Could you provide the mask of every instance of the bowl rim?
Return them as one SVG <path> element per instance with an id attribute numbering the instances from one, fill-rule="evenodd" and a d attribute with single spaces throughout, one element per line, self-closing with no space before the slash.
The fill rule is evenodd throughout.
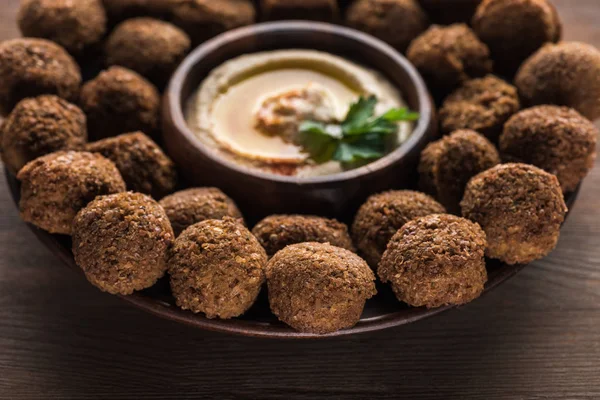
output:
<path id="1" fill-rule="evenodd" d="M 292 20 L 293 21 L 265 22 L 234 29 L 221 34 L 201 44 L 186 56 L 172 76 L 164 94 L 164 106 L 170 114 L 170 118 L 165 118 L 162 122 L 171 124 L 195 149 L 212 162 L 234 172 L 260 180 L 285 184 L 316 185 L 351 181 L 391 167 L 399 161 L 410 154 L 412 149 L 427 135 L 431 125 L 435 123 L 434 111 L 429 92 L 423 79 L 413 64 L 397 50 L 379 39 L 354 29 L 333 24 L 321 22 Z M 394 62 L 399 68 L 403 69 L 410 83 L 415 88 L 419 109 L 420 117 L 409 138 L 392 152 L 377 160 L 360 167 L 339 173 L 310 177 L 288 176 L 265 172 L 259 169 L 246 167 L 208 150 L 187 125 L 181 103 L 182 92 L 187 78 L 202 61 L 204 57 L 218 49 L 235 43 L 243 38 L 277 34 L 285 31 L 340 36 L 348 40 L 359 42 L 383 54 Z M 169 128 L 162 131 L 169 132 Z"/>

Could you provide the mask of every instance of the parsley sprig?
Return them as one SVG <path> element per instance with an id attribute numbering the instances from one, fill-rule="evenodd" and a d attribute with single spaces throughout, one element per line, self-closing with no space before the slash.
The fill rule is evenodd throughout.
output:
<path id="1" fill-rule="evenodd" d="M 406 108 L 394 108 L 389 110 L 381 116 L 375 117 L 375 107 L 378 101 L 375 96 L 365 97 L 361 96 L 357 102 L 352 104 L 344 120 L 340 123 L 326 123 L 308 120 L 301 123 L 299 128 L 303 147 L 310 154 L 312 159 L 319 163 L 333 160 L 345 163 L 354 163 L 381 158 L 385 153 L 386 137 L 391 134 L 396 134 L 398 130 L 397 122 L 418 120 L 419 114 L 411 111 Z"/>

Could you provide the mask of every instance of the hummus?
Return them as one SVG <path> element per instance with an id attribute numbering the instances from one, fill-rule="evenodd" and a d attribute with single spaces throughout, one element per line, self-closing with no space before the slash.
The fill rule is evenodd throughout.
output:
<path id="1" fill-rule="evenodd" d="M 298 125 L 304 120 L 330 122 L 343 120 L 350 106 L 361 96 L 373 95 L 377 97 L 376 115 L 382 114 L 391 108 L 405 107 L 405 103 L 397 89 L 380 74 L 337 56 L 322 52 L 298 49 L 263 52 L 240 56 L 226 62 L 212 71 L 202 83 L 187 105 L 186 118 L 189 126 L 201 142 L 217 153 L 247 167 L 285 175 L 310 176 L 331 174 L 343 171 L 344 167 L 338 162 L 332 161 L 316 164 L 298 143 Z M 406 140 L 412 131 L 412 123 L 400 121 L 397 136 L 390 147 L 389 152 Z"/>

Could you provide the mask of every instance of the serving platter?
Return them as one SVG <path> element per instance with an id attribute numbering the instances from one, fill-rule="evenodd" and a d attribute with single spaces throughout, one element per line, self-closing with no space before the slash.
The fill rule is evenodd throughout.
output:
<path id="1" fill-rule="evenodd" d="M 209 319 L 202 315 L 179 309 L 171 295 L 167 277 L 162 279 L 152 288 L 126 296 L 118 296 L 124 301 L 140 309 L 163 318 L 206 330 L 256 337 L 273 338 L 306 339 L 342 336 L 379 330 L 408 324 L 449 310 L 457 306 L 447 306 L 433 309 L 409 307 L 397 300 L 388 285 L 377 284 L 378 294 L 367 302 L 361 319 L 354 327 L 324 335 L 297 332 L 282 323 L 270 312 L 265 288 L 252 308 L 243 317 L 227 320 Z M 28 223 L 29 227 L 40 241 L 70 269 L 80 274 L 81 278 L 85 279 L 83 272 L 75 263 L 72 255 L 70 237 L 50 234 Z M 487 260 L 488 281 L 485 287 L 485 294 L 520 272 L 527 265 L 507 265 L 494 260 Z M 5 171 L 6 180 L 11 192 L 12 197 L 17 208 L 20 196 L 20 184 L 14 176 Z M 568 194 L 565 200 L 570 211 L 574 207 L 579 191 L 579 187 L 575 192 Z"/>

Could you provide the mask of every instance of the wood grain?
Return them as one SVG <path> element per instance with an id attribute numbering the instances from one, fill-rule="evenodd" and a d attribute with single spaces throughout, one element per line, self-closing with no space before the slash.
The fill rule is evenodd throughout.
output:
<path id="1" fill-rule="evenodd" d="M 565 226 L 557 250 L 545 260 L 533 264 L 508 283 L 469 306 L 406 327 L 341 339 L 309 342 L 274 341 L 243 338 L 204 332 L 155 318 L 124 305 L 121 301 L 99 292 L 64 267 L 39 244 L 18 217 L 4 184 L 0 192 L 0 399 L 190 399 L 194 398 L 245 399 L 314 398 L 499 399 L 600 399 L 600 171 L 598 167 L 586 181 L 576 207 Z M 596 0 L 555 0 L 565 23 L 566 37 L 600 45 L 600 3 Z M 17 0 L 3 0 L 0 9 L 0 39 L 17 36 L 14 23 Z"/>

